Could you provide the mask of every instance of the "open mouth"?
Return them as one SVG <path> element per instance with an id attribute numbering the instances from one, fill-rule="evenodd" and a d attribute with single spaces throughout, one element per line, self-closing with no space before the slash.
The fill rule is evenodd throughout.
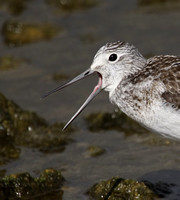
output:
<path id="1" fill-rule="evenodd" d="M 63 130 L 67 128 L 71 123 L 84 109 L 95 97 L 96 96 L 101 92 L 102 88 L 102 75 L 98 72 L 92 71 L 89 69 L 79 75 L 75 77 L 75 78 L 68 82 L 50 91 L 49 92 L 42 96 L 42 99 L 62 89 L 82 79 L 88 77 L 88 76 L 93 74 L 96 73 L 98 74 L 99 78 L 98 84 L 95 86 L 93 91 L 92 92 L 83 104 L 78 110 L 67 123 L 64 127 Z"/>
<path id="2" fill-rule="evenodd" d="M 94 88 L 93 92 L 91 93 L 91 95 L 90 95 L 91 96 L 91 95 L 95 95 L 94 97 L 101 91 L 102 88 L 102 75 L 99 72 L 97 72 L 98 76 L 99 76 L 99 81 L 98 81 L 98 84 L 95 86 L 95 88 Z M 99 91 L 100 90 L 100 91 Z M 99 91 L 99 92 L 98 91 Z M 97 93 L 97 94 L 96 93 Z"/>

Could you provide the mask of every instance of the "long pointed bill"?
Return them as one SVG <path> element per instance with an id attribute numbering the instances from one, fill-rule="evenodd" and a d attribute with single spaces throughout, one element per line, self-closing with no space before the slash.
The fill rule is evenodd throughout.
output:
<path id="1" fill-rule="evenodd" d="M 41 98 L 42 99 L 43 99 L 52 94 L 70 85 L 84 78 L 85 78 L 90 75 L 94 73 L 94 71 L 92 71 L 89 69 L 85 71 L 79 75 L 75 77 L 75 78 L 68 82 L 60 86 L 59 86 L 56 88 L 44 94 Z"/>
<path id="2" fill-rule="evenodd" d="M 101 90 L 102 80 L 101 76 L 99 74 L 99 81 L 97 87 L 96 85 L 93 91 L 86 100 L 83 104 L 79 109 L 68 122 L 64 127 L 62 130 L 66 129 L 75 118 L 81 113 L 84 109 L 94 98 L 96 96 L 100 93 Z"/>
<path id="3" fill-rule="evenodd" d="M 63 130 L 67 128 L 71 123 L 84 109 L 94 98 L 96 96 L 99 94 L 102 88 L 101 85 L 102 87 L 102 78 L 101 74 L 98 73 L 99 77 L 99 81 L 97 85 L 97 87 L 96 85 L 93 91 L 86 100 L 83 104 L 79 109 L 68 122 L 64 127 Z M 90 75 L 94 73 L 94 71 L 92 71 L 89 69 L 87 70 L 76 77 L 67 83 L 63 85 L 58 87 L 42 96 L 42 98 L 44 98 L 64 88 Z"/>

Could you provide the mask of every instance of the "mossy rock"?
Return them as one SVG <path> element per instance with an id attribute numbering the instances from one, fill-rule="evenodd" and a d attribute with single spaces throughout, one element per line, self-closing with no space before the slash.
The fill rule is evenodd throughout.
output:
<path id="1" fill-rule="evenodd" d="M 27 172 L 18 174 L 14 174 L 1 178 L 0 183 L 0 199 L 3 200 L 11 199 L 15 200 L 36 199 L 41 200 L 62 199 L 63 192 L 61 188 L 64 182 L 64 179 L 60 171 L 52 169 L 46 169 L 41 173 L 39 177 L 34 178 L 28 173 Z"/>
<path id="2" fill-rule="evenodd" d="M 0 96 L 0 122 L 7 133 L 8 135 L 12 137 L 14 142 L 16 145 L 20 145 L 28 147 L 34 147 L 42 149 L 45 148 L 52 146 L 52 149 L 58 146 L 62 148 L 61 145 L 67 144 L 68 133 L 72 132 L 74 130 L 70 127 L 66 130 L 68 131 L 63 132 L 61 131 L 64 125 L 63 123 L 57 123 L 52 125 L 48 125 L 48 124 L 44 119 L 40 117 L 34 112 L 25 111 L 12 101 L 7 99 L 1 93 Z"/>
<path id="3" fill-rule="evenodd" d="M 60 10 L 61 11 L 71 12 L 77 10 L 82 10 L 91 8 L 97 5 L 98 5 L 98 1 L 96 0 L 46 0 L 47 3 L 54 6 Z"/>
<path id="4" fill-rule="evenodd" d="M 87 192 L 90 197 L 90 199 L 97 200 L 136 200 L 152 200 L 157 199 L 157 196 L 142 182 L 141 182 L 134 180 L 128 179 L 124 179 L 117 177 L 113 177 L 113 178 L 107 181 L 103 181 L 97 184 L 96 184 Z"/>
<path id="5" fill-rule="evenodd" d="M 87 122 L 87 123 L 89 130 L 93 131 L 110 130 L 116 130 L 122 132 L 123 132 L 127 135 L 130 135 L 136 133 L 141 134 L 145 134 L 148 132 L 145 128 L 141 127 L 138 123 L 131 119 L 126 115 L 123 113 L 119 111 L 111 113 L 106 112 L 104 113 L 98 112 L 100 113 L 93 113 L 86 116 L 85 119 Z"/>
<path id="6" fill-rule="evenodd" d="M 22 134 L 16 137 L 16 143 L 22 146 L 30 147 L 33 148 L 37 148 L 41 151 L 45 153 L 49 153 L 62 152 L 65 150 L 65 146 L 73 141 L 74 140 L 70 139 L 70 133 L 74 131 L 75 130 L 71 127 L 68 127 L 67 130 L 62 132 L 63 126 L 64 128 L 64 123 L 57 123 L 46 127 L 40 127 L 36 129 Z"/>
<path id="7" fill-rule="evenodd" d="M 35 42 L 43 40 L 47 40 L 50 39 L 56 35 L 60 30 L 60 28 L 58 28 L 49 24 L 37 24 L 29 23 L 18 21 L 6 21 L 3 26 L 2 31 L 2 33 L 4 37 L 5 43 L 10 46 L 21 46 L 21 45 Z"/>
<path id="8" fill-rule="evenodd" d="M 27 147 L 36 148 L 45 153 L 62 152 L 67 144 L 72 141 L 69 136 L 74 130 L 71 126 L 67 128 L 67 130 L 63 132 L 61 131 L 64 126 L 64 123 L 57 123 L 52 125 L 48 125 L 48 124 L 43 118 L 39 117 L 36 113 L 23 110 L 17 104 L 12 101 L 7 99 L 5 96 L 0 93 L 0 164 L 3 164 L 7 162 L 12 159 L 16 159 L 19 157 L 21 150 L 21 146 Z"/>
<path id="9" fill-rule="evenodd" d="M 101 155 L 105 153 L 105 151 L 102 147 L 94 145 L 90 145 L 92 146 L 89 146 L 87 150 L 88 154 L 92 157 L 96 157 Z"/>
<path id="10" fill-rule="evenodd" d="M 27 132 L 31 129 L 34 129 L 41 126 L 46 127 L 48 126 L 47 122 L 42 118 L 38 116 L 37 115 L 36 113 L 32 112 L 25 111 L 18 106 L 17 104 L 12 101 L 7 99 L 5 96 L 0 93 L 0 122 L 3 128 L 7 131 L 8 135 L 15 137 L 17 136 L 17 133 L 20 134 Z"/>

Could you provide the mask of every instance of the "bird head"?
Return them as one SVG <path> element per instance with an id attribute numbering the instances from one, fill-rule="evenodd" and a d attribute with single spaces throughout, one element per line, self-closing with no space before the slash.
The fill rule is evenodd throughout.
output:
<path id="1" fill-rule="evenodd" d="M 97 73 L 99 77 L 99 79 L 98 84 L 97 84 L 92 92 L 84 103 L 68 122 L 63 129 L 65 129 L 82 111 L 96 95 L 100 93 L 100 91 L 104 89 L 105 90 L 111 93 L 123 79 L 136 71 L 140 68 L 142 68 L 142 64 L 145 63 L 145 60 L 134 46 L 127 43 L 118 41 L 119 42 L 112 43 L 108 43 L 104 46 L 100 48 L 98 52 L 97 52 L 89 69 L 79 75 L 70 81 L 61 86 L 58 87 L 42 96 L 42 98 L 44 98 L 70 85 L 74 83 L 95 73 Z"/>
<path id="2" fill-rule="evenodd" d="M 112 43 L 108 43 L 104 46 L 99 49 L 95 56 L 91 66 L 90 68 L 91 70 L 100 74 L 102 78 L 102 83 L 101 88 L 109 92 L 113 92 L 116 87 L 118 86 L 121 81 L 137 71 L 143 67 L 146 61 L 144 58 L 134 46 L 124 42 L 118 41 L 119 42 Z"/>

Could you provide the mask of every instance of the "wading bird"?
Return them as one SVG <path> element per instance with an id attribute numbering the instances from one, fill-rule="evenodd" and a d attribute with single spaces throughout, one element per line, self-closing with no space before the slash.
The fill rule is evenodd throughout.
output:
<path id="1" fill-rule="evenodd" d="M 136 121 L 153 131 L 161 134 L 167 137 L 172 137 L 180 139 L 180 56 L 168 55 L 161 55 L 152 57 L 148 59 L 145 59 L 134 46 L 125 42 L 117 41 L 119 42 L 109 43 L 99 49 L 95 56 L 90 68 L 69 82 L 45 94 L 43 97 L 44 98 L 51 94 L 60 90 L 63 88 L 92 74 L 97 73 L 99 77 L 99 82 L 85 102 L 65 126 L 64 129 L 74 120 L 95 96 L 102 90 L 109 91 L 109 98 L 112 103 L 118 106 L 120 110 Z"/>

